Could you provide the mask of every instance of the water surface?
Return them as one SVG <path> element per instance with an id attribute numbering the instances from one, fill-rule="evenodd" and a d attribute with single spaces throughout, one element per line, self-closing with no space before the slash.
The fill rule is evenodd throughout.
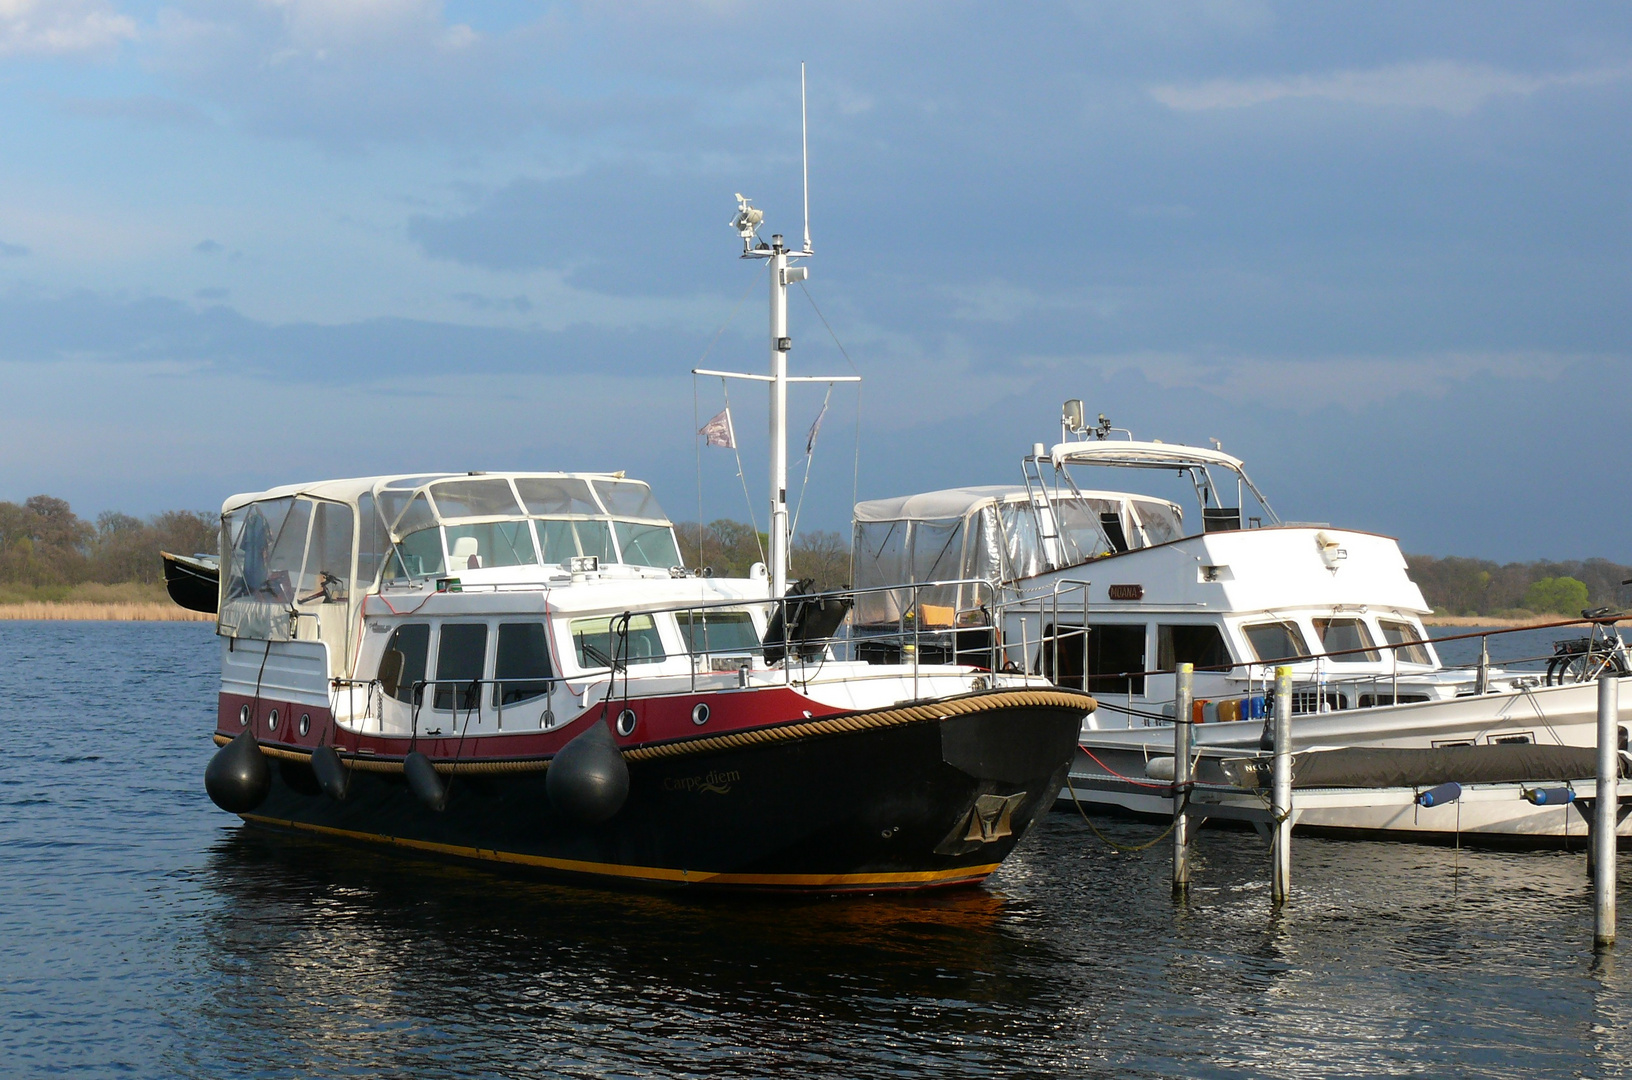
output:
<path id="1" fill-rule="evenodd" d="M 597 1077 L 1376 1076 L 1380 1075 L 1621 1076 L 1632 1074 L 1632 936 L 1618 964 L 1593 961 L 1590 888 L 1579 853 L 1503 853 L 1299 838 L 1294 847 L 1294 902 L 1277 917 L 1268 909 L 1268 851 L 1248 833 L 1200 830 L 1192 901 L 1176 907 L 1168 897 L 1169 848 L 1117 855 L 1072 814 L 1053 813 L 987 887 L 906 899 L 774 900 L 628 895 L 554 887 L 251 833 L 211 805 L 201 789 L 210 743 L 218 662 L 210 626 L 194 624 L 4 623 L 0 627 L 0 1075 L 24 1077 L 584 1076 Z M 1135 844 L 1156 834 L 1143 824 L 1097 822 L 1115 840 Z"/>

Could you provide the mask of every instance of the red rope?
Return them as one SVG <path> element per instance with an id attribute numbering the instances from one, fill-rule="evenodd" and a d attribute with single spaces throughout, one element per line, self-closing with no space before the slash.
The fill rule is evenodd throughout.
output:
<path id="1" fill-rule="evenodd" d="M 1106 765 L 1085 747 L 1079 744 L 1078 748 L 1090 759 L 1112 776 L 1136 786 L 1161 790 L 1172 792 L 1177 785 L 1171 784 L 1163 784 L 1146 782 L 1127 777 Z"/>

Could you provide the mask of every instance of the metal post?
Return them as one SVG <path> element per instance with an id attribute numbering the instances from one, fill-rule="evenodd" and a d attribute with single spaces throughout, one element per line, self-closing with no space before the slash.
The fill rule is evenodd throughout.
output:
<path id="1" fill-rule="evenodd" d="M 1291 728 L 1292 706 L 1292 670 L 1290 666 L 1279 666 L 1276 670 L 1274 727 L 1272 769 L 1272 812 L 1274 816 L 1272 846 L 1272 904 L 1278 906 L 1287 902 L 1289 895 L 1291 860 L 1290 851 L 1292 823 Z"/>
<path id="2" fill-rule="evenodd" d="M 1599 677 L 1597 724 L 1597 779 L 1595 817 L 1593 836 L 1594 872 L 1594 948 L 1603 949 L 1614 945 L 1616 934 L 1616 872 L 1619 762 L 1617 731 L 1618 707 L 1618 682 L 1614 674 L 1607 672 Z"/>
<path id="3" fill-rule="evenodd" d="M 786 273 L 788 261 L 780 236 L 774 236 L 772 254 L 768 261 L 771 280 L 770 297 L 771 374 L 769 419 L 771 510 L 769 548 L 771 597 L 778 598 L 784 595 L 786 588 L 788 537 L 788 517 L 786 503 L 787 472 L 786 457 L 787 359 L 787 294 Z"/>
<path id="4" fill-rule="evenodd" d="M 1187 814 L 1185 808 L 1187 788 L 1191 778 L 1190 767 L 1192 735 L 1192 690 L 1194 666 L 1191 662 L 1177 665 L 1175 684 L 1173 805 L 1174 812 L 1172 889 L 1174 897 L 1182 899 L 1187 896 L 1189 881 L 1189 835 Z"/>

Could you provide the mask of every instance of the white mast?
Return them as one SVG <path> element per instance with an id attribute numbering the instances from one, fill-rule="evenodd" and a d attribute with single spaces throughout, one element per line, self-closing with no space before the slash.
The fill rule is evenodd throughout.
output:
<path id="1" fill-rule="evenodd" d="M 752 206 L 750 200 L 738 193 L 738 211 L 731 223 L 743 240 L 742 258 L 765 258 L 768 263 L 770 283 L 770 375 L 755 375 L 693 368 L 695 374 L 769 382 L 770 395 L 769 420 L 770 455 L 769 475 L 771 508 L 768 558 L 771 598 L 783 597 L 787 587 L 789 532 L 787 501 L 787 384 L 799 382 L 860 382 L 859 376 L 789 376 L 787 369 L 791 344 L 787 323 L 787 286 L 808 279 L 808 268 L 789 266 L 790 260 L 813 256 L 809 230 L 808 197 L 808 138 L 806 132 L 804 63 L 801 64 L 801 109 L 805 226 L 803 250 L 788 249 L 781 234 L 773 234 L 770 245 L 757 240 L 756 233 L 763 220 L 763 211 Z"/>

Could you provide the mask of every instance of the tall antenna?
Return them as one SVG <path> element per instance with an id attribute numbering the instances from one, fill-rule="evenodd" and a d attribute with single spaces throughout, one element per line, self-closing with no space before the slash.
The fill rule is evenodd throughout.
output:
<path id="1" fill-rule="evenodd" d="M 808 127 L 806 105 L 805 63 L 801 61 L 801 121 L 804 205 L 804 242 L 803 249 L 807 254 L 812 251 L 809 220 L 808 174 Z"/>

